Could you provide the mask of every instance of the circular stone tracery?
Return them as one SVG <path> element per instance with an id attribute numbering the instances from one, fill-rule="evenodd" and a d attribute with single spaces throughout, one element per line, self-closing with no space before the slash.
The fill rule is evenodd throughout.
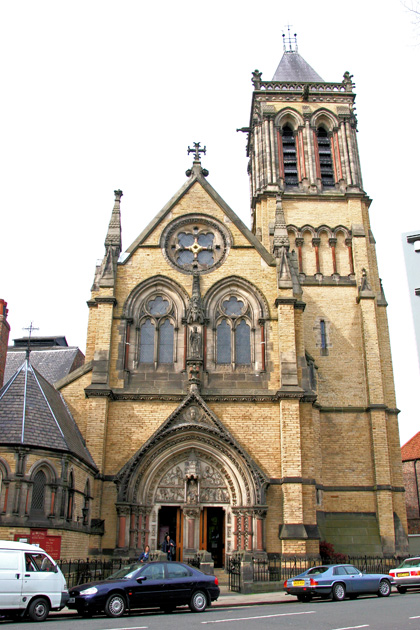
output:
<path id="1" fill-rule="evenodd" d="M 165 259 L 174 267 L 185 274 L 198 273 L 208 273 L 220 266 L 225 259 L 229 251 L 231 243 L 230 235 L 226 228 L 218 222 L 201 215 L 189 215 L 180 219 L 176 219 L 168 225 L 162 233 L 160 246 Z"/>

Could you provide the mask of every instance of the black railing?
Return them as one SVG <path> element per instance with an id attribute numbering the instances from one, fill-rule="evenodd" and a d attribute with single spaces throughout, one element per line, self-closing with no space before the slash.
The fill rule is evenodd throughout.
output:
<path id="1" fill-rule="evenodd" d="M 273 556 L 268 557 L 267 559 L 253 558 L 253 580 L 256 582 L 271 582 L 275 581 L 282 582 L 303 572 L 310 567 L 325 564 L 345 563 L 352 564 L 361 571 L 367 573 L 382 573 L 387 574 L 393 568 L 397 567 L 406 558 L 398 556 L 387 558 L 371 556 L 350 556 L 340 555 L 340 560 L 332 558 L 323 560 L 311 557 L 300 556 L 292 557 Z"/>

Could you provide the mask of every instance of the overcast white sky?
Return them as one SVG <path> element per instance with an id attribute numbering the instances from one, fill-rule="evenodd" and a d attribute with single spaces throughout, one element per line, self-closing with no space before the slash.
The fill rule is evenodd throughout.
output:
<path id="1" fill-rule="evenodd" d="M 122 210 L 123 249 L 127 248 L 148 222 L 184 183 L 192 158 L 187 156 L 187 146 L 198 140 L 208 148 L 202 164 L 210 171 L 209 181 L 242 219 L 249 225 L 249 190 L 245 150 L 246 134 L 236 133 L 236 128 L 248 125 L 252 90 L 251 73 L 257 67 L 266 80 L 271 79 L 282 55 L 282 30 L 287 23 L 298 33 L 299 52 L 326 81 L 341 81 L 344 70 L 350 70 L 356 84 L 360 152 L 366 193 L 372 198 L 371 220 L 388 307 L 402 444 L 420 429 L 418 394 L 420 380 L 400 233 L 420 229 L 418 202 L 420 127 L 418 120 L 420 49 L 420 29 L 413 26 L 413 16 L 399 0 L 318 0 L 266 0 L 262 3 L 234 0 L 191 1 L 82 0 L 17 1 L 0 3 L 1 104 L 0 171 L 3 183 L 0 258 L 0 297 L 8 301 L 11 339 L 27 334 L 22 329 L 32 321 L 39 335 L 66 335 L 69 344 L 85 349 L 87 308 L 96 260 L 103 257 L 104 242 L 116 188 L 123 189 Z"/>

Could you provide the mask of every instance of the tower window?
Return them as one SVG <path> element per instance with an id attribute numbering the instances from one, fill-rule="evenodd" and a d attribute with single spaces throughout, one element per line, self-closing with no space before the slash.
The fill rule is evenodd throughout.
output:
<path id="1" fill-rule="evenodd" d="M 284 171 L 285 186 L 298 186 L 297 154 L 296 151 L 296 145 L 294 133 L 289 125 L 285 125 L 282 132 L 283 157 Z"/>
<path id="2" fill-rule="evenodd" d="M 217 327 L 217 349 L 216 362 L 219 364 L 231 364 L 231 329 L 229 325 L 225 319 Z"/>
<path id="3" fill-rule="evenodd" d="M 329 187 L 333 187 L 335 186 L 332 155 L 330 139 L 326 130 L 321 126 L 317 131 L 318 151 L 319 157 L 321 181 L 324 188 Z"/>

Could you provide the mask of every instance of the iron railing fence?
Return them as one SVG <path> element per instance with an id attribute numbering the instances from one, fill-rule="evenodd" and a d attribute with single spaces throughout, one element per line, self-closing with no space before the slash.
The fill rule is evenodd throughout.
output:
<path id="1" fill-rule="evenodd" d="M 387 574 L 391 569 L 396 567 L 404 560 L 406 556 L 397 556 L 388 558 L 372 556 L 340 556 L 340 561 L 333 559 L 321 560 L 316 558 L 303 556 L 289 557 L 270 555 L 267 559 L 253 558 L 253 580 L 256 582 L 270 582 L 277 581 L 282 582 L 301 573 L 311 567 L 323 564 L 347 563 L 352 564 L 361 571 L 367 573 L 382 573 Z"/>

